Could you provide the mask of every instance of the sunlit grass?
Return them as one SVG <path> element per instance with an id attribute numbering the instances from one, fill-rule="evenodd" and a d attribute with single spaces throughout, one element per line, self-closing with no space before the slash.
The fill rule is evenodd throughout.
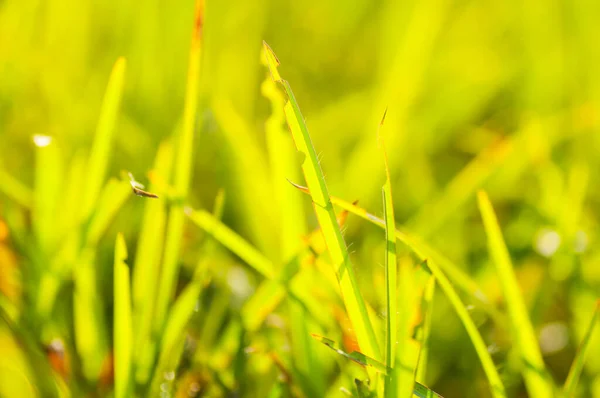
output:
<path id="1" fill-rule="evenodd" d="M 42 5 L 10 2 L 0 4 L 0 35 L 10 38 L 0 49 L 0 293 L 0 396 L 65 397 L 338 397 L 594 397 L 600 394 L 598 271 L 597 193 L 599 88 L 594 38 L 598 36 L 599 5 L 545 0 L 523 6 L 439 0 L 396 2 L 332 2 L 235 4 L 197 1 L 184 4 L 62 3 L 51 0 Z"/>

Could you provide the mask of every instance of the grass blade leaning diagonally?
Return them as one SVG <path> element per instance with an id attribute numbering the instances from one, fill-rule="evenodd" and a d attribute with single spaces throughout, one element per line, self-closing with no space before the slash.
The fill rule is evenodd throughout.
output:
<path id="1" fill-rule="evenodd" d="M 284 108 L 287 121 L 295 142 L 297 150 L 304 155 L 302 169 L 312 197 L 313 207 L 324 236 L 338 279 L 345 306 L 352 325 L 355 331 L 361 351 L 366 355 L 379 359 L 381 354 L 373 326 L 370 319 L 351 264 L 347 248 L 342 235 L 319 162 L 305 123 L 294 95 L 288 82 L 282 79 L 277 69 L 279 62 L 270 47 L 264 42 L 264 48 L 269 70 L 274 81 L 282 85 L 287 95 L 287 101 Z"/>
<path id="2" fill-rule="evenodd" d="M 552 380 L 545 367 L 542 356 L 534 330 L 528 315 L 527 308 L 523 300 L 510 257 L 505 243 L 493 208 L 486 193 L 481 190 L 478 194 L 478 201 L 488 239 L 489 249 L 498 274 L 500 283 L 506 302 L 515 346 L 522 361 L 521 367 L 526 386 L 531 397 L 554 397 Z"/>

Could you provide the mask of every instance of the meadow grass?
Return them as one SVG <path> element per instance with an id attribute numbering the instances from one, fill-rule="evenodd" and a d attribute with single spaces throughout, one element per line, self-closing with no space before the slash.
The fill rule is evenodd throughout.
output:
<path id="1" fill-rule="evenodd" d="M 588 103 L 562 108 L 544 98 L 561 72 L 534 61 L 523 75 L 522 119 L 512 134 L 503 134 L 493 124 L 513 117 L 493 114 L 484 126 L 471 127 L 468 140 L 445 135 L 451 128 L 438 120 L 478 120 L 473 114 L 491 112 L 481 104 L 515 73 L 510 64 L 499 67 L 482 52 L 481 69 L 469 64 L 480 80 L 456 100 L 460 88 L 445 80 L 440 85 L 436 59 L 458 62 L 437 48 L 453 19 L 470 21 L 459 32 L 475 41 L 497 37 L 484 26 L 480 38 L 471 31 L 484 12 L 474 3 L 456 11 L 448 1 L 430 0 L 406 9 L 400 4 L 386 4 L 382 19 L 386 39 L 381 45 L 381 65 L 369 65 L 368 77 L 378 76 L 375 91 L 337 99 L 330 108 L 316 112 L 306 86 L 294 91 L 283 75 L 298 78 L 286 64 L 311 58 L 318 76 L 335 54 L 321 49 L 316 60 L 302 47 L 278 45 L 287 59 L 282 65 L 270 46 L 251 33 L 226 48 L 225 36 L 205 36 L 223 20 L 233 23 L 248 13 L 247 30 L 256 33 L 265 21 L 264 8 L 227 10 L 215 2 L 196 1 L 193 10 L 185 9 L 187 36 L 187 71 L 173 71 L 177 83 L 171 125 L 148 113 L 144 116 L 171 132 L 155 143 L 133 116 L 145 89 L 151 102 L 167 91 L 149 70 L 130 72 L 159 40 L 140 40 L 132 56 L 111 59 L 112 69 L 102 64 L 103 95 L 94 92 L 96 130 L 85 145 L 49 132 L 32 136 L 30 176 L 9 167 L 11 156 L 0 165 L 0 346 L 6 354 L 0 361 L 0 396 L 73 397 L 219 396 L 296 397 L 571 397 L 600 395 L 600 366 L 596 355 L 600 317 L 595 262 L 599 257 L 586 239 L 595 237 L 593 162 L 577 158 L 598 143 L 585 134 L 598 128 Z M 54 1 L 47 7 L 50 50 L 70 19 Z M 541 33 L 525 23 L 525 59 L 537 59 Z M 157 7 L 141 8 L 147 38 L 161 24 Z M 535 192 L 513 189 L 531 167 L 540 183 Z M 581 22 L 581 44 L 594 28 L 579 8 L 572 12 Z M 68 95 L 43 77 L 43 90 L 52 90 L 59 105 Z M 18 18 L 13 5 L 0 6 L 0 18 Z M 231 59 L 247 52 L 252 63 L 232 65 Z M 336 90 L 336 81 L 322 82 L 324 95 Z M 440 103 L 424 103 L 430 85 Z M 335 19 L 319 25 L 324 31 L 335 32 Z M 73 37 L 73 51 L 85 52 L 85 44 Z M 149 185 L 147 189 L 127 177 L 130 171 Z M 450 46 L 471 60 L 473 49 Z M 524 21 L 536 21 L 536 12 L 524 9 Z M 345 66 L 361 76 L 361 61 Z M 86 64 L 72 54 L 73 71 Z M 352 133 L 357 119 L 368 133 Z M 357 194 L 364 205 L 343 199 Z M 143 151 L 148 161 L 132 160 Z M 139 189 L 156 194 L 139 197 Z M 354 15 L 340 5 L 339 13 Z M 512 15 L 501 6 L 497 13 Z M 89 12 L 84 3 L 76 11 Z"/>

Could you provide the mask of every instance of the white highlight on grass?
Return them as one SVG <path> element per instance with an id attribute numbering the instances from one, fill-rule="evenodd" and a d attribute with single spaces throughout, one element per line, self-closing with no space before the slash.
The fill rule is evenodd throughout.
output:
<path id="1" fill-rule="evenodd" d="M 227 276 L 227 281 L 233 293 L 240 298 L 244 299 L 248 297 L 252 294 L 253 290 L 252 285 L 251 287 L 247 274 L 243 270 L 238 267 L 232 267 L 229 272 Z"/>
<path id="2" fill-rule="evenodd" d="M 558 249 L 561 243 L 561 238 L 559 234 L 555 231 L 550 229 L 541 229 L 537 235 L 535 244 L 535 248 L 537 252 L 543 256 L 548 258 L 552 256 Z"/>
<path id="3" fill-rule="evenodd" d="M 544 354 L 551 354 L 561 350 L 567 346 L 569 339 L 567 326 L 561 322 L 552 322 L 543 326 L 539 334 L 540 348 Z"/>
<path id="4" fill-rule="evenodd" d="M 574 246 L 574 251 L 577 253 L 582 253 L 586 251 L 589 241 L 589 239 L 587 235 L 584 231 L 580 230 L 576 232 Z"/>
<path id="5" fill-rule="evenodd" d="M 34 144 L 38 147 L 46 147 L 51 144 L 52 140 L 52 137 L 44 135 L 38 134 L 36 134 L 32 136 Z"/>

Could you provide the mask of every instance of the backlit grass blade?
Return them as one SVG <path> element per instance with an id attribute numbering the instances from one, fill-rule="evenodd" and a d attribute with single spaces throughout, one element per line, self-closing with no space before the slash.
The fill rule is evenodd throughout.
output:
<path id="1" fill-rule="evenodd" d="M 406 245 L 418 255 L 421 260 L 428 259 L 433 259 L 458 287 L 472 298 L 488 312 L 494 319 L 499 326 L 504 326 L 504 318 L 490 302 L 486 295 L 479 287 L 477 283 L 449 259 L 415 236 L 404 230 L 396 229 L 395 233 L 398 240 Z M 335 196 L 331 196 L 332 203 L 367 221 L 384 229 L 385 227 L 385 221 L 353 203 L 348 202 Z M 303 192 L 309 194 L 308 188 L 292 183 L 297 188 Z"/>
<path id="2" fill-rule="evenodd" d="M 433 305 L 433 300 L 435 292 L 435 280 L 433 277 L 426 285 L 421 304 L 422 312 L 424 319 L 421 326 L 420 335 L 421 350 L 420 350 L 416 375 L 416 380 L 425 384 L 426 378 L 426 373 L 429 356 L 429 338 L 431 333 L 431 329 Z"/>
<path id="3" fill-rule="evenodd" d="M 121 101 L 125 75 L 126 65 L 126 60 L 121 57 L 116 62 L 113 68 L 104 98 L 95 136 L 94 141 L 87 166 L 87 173 L 85 181 L 82 181 L 82 219 L 87 220 L 95 205 L 104 182 L 107 170 L 110 160 L 111 149 Z"/>
<path id="4" fill-rule="evenodd" d="M 365 367 L 373 369 L 377 372 L 384 375 L 388 374 L 391 370 L 384 364 L 359 352 L 348 353 L 341 349 L 338 343 L 328 338 L 314 334 L 311 336 L 316 340 L 327 346 L 338 354 L 347 358 Z M 415 382 L 413 390 L 413 394 L 423 398 L 432 397 L 441 397 L 439 395 L 420 383 Z"/>
<path id="5" fill-rule="evenodd" d="M 106 324 L 101 297 L 98 291 L 96 279 L 95 253 L 93 249 L 88 248 L 83 250 L 74 269 L 74 280 L 75 284 L 74 295 L 74 316 L 75 344 L 82 363 L 82 372 L 89 381 L 97 381 L 108 353 L 108 345 Z"/>
<path id="6" fill-rule="evenodd" d="M 367 355 L 377 358 L 381 357 L 378 342 L 361 293 L 351 264 L 346 245 L 342 236 L 321 168 L 307 128 L 294 95 L 288 82 L 282 79 L 277 69 L 279 62 L 275 55 L 266 43 L 264 43 L 264 52 L 272 78 L 283 86 L 288 98 L 284 108 L 287 121 L 297 149 L 304 157 L 302 164 L 302 169 L 311 194 L 314 210 L 326 241 L 332 262 L 336 270 L 344 303 L 362 351 Z"/>
<path id="7" fill-rule="evenodd" d="M 98 201 L 97 207 L 92 215 L 86 236 L 86 245 L 89 247 L 95 247 L 102 236 L 118 212 L 127 200 L 133 195 L 128 182 L 111 179 L 103 189 Z"/>
<path id="8" fill-rule="evenodd" d="M 0 167 L 0 191 L 14 202 L 26 208 L 30 208 L 33 203 L 33 192 L 26 186 L 10 174 L 6 172 L 3 167 Z"/>
<path id="9" fill-rule="evenodd" d="M 55 141 L 52 137 L 39 135 L 34 135 L 33 140 L 36 146 L 35 156 L 36 160 L 34 186 L 34 204 L 32 218 L 33 228 L 39 245 L 44 255 L 50 254 L 57 242 L 58 235 L 56 231 L 58 203 L 59 200 L 63 182 L 61 153 Z"/>
<path id="10" fill-rule="evenodd" d="M 151 391 L 158 392 L 158 386 L 164 381 L 165 375 L 173 374 L 173 377 L 179 363 L 185 339 L 185 329 L 195 311 L 202 288 L 202 283 L 198 281 L 194 281 L 187 285 L 183 291 L 174 303 L 168 317 L 160 344 L 160 353 L 152 384 Z M 174 380 L 169 377 L 170 381 Z"/>
<path id="11" fill-rule="evenodd" d="M 155 326 L 158 331 L 163 327 L 169 304 L 172 299 L 179 270 L 179 256 L 185 218 L 183 211 L 183 204 L 188 194 L 192 168 L 192 159 L 194 144 L 194 138 L 198 100 L 198 85 L 200 69 L 201 45 L 203 28 L 204 8 L 204 0 L 196 0 L 194 26 L 191 41 L 183 119 L 183 126 L 175 141 L 174 164 L 174 189 L 178 200 L 173 203 L 169 211 L 164 256 L 157 295 L 155 318 Z"/>
<path id="12" fill-rule="evenodd" d="M 403 345 L 402 336 L 398 336 L 398 302 L 397 293 L 398 289 L 397 274 L 397 253 L 395 233 L 395 221 L 393 203 L 392 198 L 390 173 L 387 156 L 385 150 L 383 138 L 379 131 L 379 141 L 383 155 L 385 165 L 386 179 L 382 189 L 385 226 L 385 268 L 386 290 L 386 330 L 385 353 L 385 363 L 388 368 L 393 369 L 395 365 L 396 346 Z M 385 377 L 385 396 L 393 398 L 396 394 L 396 377 Z M 381 129 L 385 119 L 385 113 L 380 123 L 379 128 Z M 404 306 L 400 306 L 400 311 L 405 311 Z"/>
<path id="13" fill-rule="evenodd" d="M 186 212 L 191 221 L 207 232 L 222 244 L 231 250 L 255 270 L 265 277 L 271 279 L 275 277 L 274 264 L 246 241 L 222 223 L 212 214 L 204 210 L 193 210 L 186 207 Z"/>
<path id="14" fill-rule="evenodd" d="M 160 197 L 158 200 L 144 200 L 136 201 L 145 205 L 137 248 L 133 273 L 133 282 L 132 286 L 134 318 L 136 328 L 136 338 L 134 342 L 135 380 L 142 385 L 146 384 L 150 376 L 156 353 L 156 342 L 151 342 L 151 333 L 161 260 L 163 251 L 164 235 L 167 214 L 165 201 Z M 166 142 L 161 144 L 158 150 L 153 168 L 153 175 L 166 180 L 170 174 L 172 159 L 172 146 Z M 149 188 L 153 193 L 156 189 L 155 184 L 151 184 Z"/>
<path id="15" fill-rule="evenodd" d="M 421 345 L 413 337 L 416 325 L 415 320 L 420 311 L 419 301 L 428 280 L 432 278 L 426 261 L 414 268 L 410 258 L 406 257 L 400 261 L 398 275 L 399 282 L 397 298 L 398 302 L 397 327 L 397 342 L 395 346 L 396 354 L 395 365 L 392 369 L 391 377 L 393 381 L 390 389 L 386 390 L 386 397 L 400 397 L 411 398 Z"/>
<path id="16" fill-rule="evenodd" d="M 122 234 L 118 234 L 115 245 L 114 266 L 114 325 L 113 329 L 115 381 L 115 398 L 125 398 L 130 396 L 133 338 L 130 285 L 130 271 L 128 266 L 125 262 L 127 258 L 127 249 L 125 241 Z"/>
<path id="17" fill-rule="evenodd" d="M 490 355 L 486 345 L 474 322 L 461 299 L 449 280 L 435 262 L 430 260 L 427 265 L 435 277 L 438 284 L 448 299 L 464 326 L 469 336 L 477 354 L 490 384 L 490 389 L 492 394 L 495 398 L 506 397 L 506 393 L 497 370 Z"/>
<path id="18" fill-rule="evenodd" d="M 589 344 L 598 324 L 600 321 L 600 299 L 596 303 L 596 307 L 593 313 L 591 321 L 580 344 L 575 358 L 572 364 L 563 388 L 564 396 L 568 398 L 575 396 L 577 384 L 581 375 L 585 363 L 585 359 L 588 353 Z"/>
<path id="19" fill-rule="evenodd" d="M 529 395 L 537 397 L 550 397 L 554 396 L 552 380 L 545 367 L 533 327 L 530 321 L 525 303 L 516 278 L 511 260 L 500 229 L 495 213 L 486 193 L 481 190 L 478 194 L 478 202 L 488 239 L 488 244 L 491 255 L 496 267 L 500 284 L 506 301 L 512 332 L 514 344 L 522 360 L 521 368 Z"/>

